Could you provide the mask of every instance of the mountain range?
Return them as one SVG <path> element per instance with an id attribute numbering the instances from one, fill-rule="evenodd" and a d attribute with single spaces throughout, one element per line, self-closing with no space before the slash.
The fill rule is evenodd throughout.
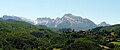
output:
<path id="1" fill-rule="evenodd" d="M 59 17 L 55 19 L 48 18 L 46 17 L 42 18 L 38 18 L 35 20 L 33 20 L 21 17 L 15 16 L 11 16 L 5 15 L 1 18 L 5 20 L 6 20 L 10 19 L 20 21 L 26 22 L 34 25 L 47 25 L 45 26 L 50 27 L 63 28 L 69 28 L 78 30 L 82 29 L 80 30 L 86 30 L 91 29 L 97 27 L 103 26 L 107 26 L 111 25 L 106 23 L 107 22 L 103 22 L 97 25 L 98 24 L 96 24 L 92 21 L 86 18 L 82 18 L 81 16 L 77 16 L 70 14 L 65 14 L 63 17 L 59 18 Z"/>

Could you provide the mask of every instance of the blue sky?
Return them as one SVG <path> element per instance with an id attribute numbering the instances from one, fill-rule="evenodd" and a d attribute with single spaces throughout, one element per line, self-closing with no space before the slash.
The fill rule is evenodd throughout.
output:
<path id="1" fill-rule="evenodd" d="M 120 0 L 0 0 L 0 16 L 2 17 L 4 15 L 11 15 L 20 16 L 31 19 L 35 20 L 36 18 L 41 17 L 48 17 L 52 18 L 61 17 L 65 14 L 68 13 L 70 13 L 74 15 L 80 16 L 84 18 L 87 18 L 93 21 L 97 24 L 103 21 L 105 21 L 110 24 L 120 24 Z"/>

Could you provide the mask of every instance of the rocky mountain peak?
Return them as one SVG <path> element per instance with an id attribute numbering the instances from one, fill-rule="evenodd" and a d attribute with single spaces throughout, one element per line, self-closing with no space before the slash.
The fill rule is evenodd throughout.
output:
<path id="1" fill-rule="evenodd" d="M 63 28 L 67 28 L 76 29 L 80 29 L 85 30 L 93 28 L 97 26 L 95 23 L 88 19 L 83 18 L 79 16 L 77 16 L 70 14 L 66 14 L 61 18 L 57 18 L 53 20 L 52 19 L 48 20 L 48 18 L 43 19 L 45 18 L 39 18 L 37 19 L 38 23 L 38 25 L 46 25 L 50 27 L 54 27 Z"/>
<path id="2" fill-rule="evenodd" d="M 65 16 L 70 16 L 68 17 L 73 16 L 73 15 L 69 13 L 64 15 Z"/>
<path id="3" fill-rule="evenodd" d="M 99 24 L 97 25 L 100 26 L 110 26 L 110 24 L 108 24 L 104 21 Z"/>
<path id="4" fill-rule="evenodd" d="M 82 17 L 73 15 L 71 14 L 66 14 L 61 18 L 64 19 L 75 20 L 82 20 Z"/>

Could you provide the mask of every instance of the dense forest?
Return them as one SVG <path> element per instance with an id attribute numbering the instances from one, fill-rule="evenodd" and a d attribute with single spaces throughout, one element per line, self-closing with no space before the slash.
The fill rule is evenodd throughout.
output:
<path id="1" fill-rule="evenodd" d="M 63 29 L 52 28 L 48 28 L 45 26 L 40 26 L 32 25 L 28 23 L 18 21 L 10 20 L 5 21 L 1 19 L 0 20 L 0 50 L 104 50 L 102 49 L 109 50 L 119 50 L 120 48 L 120 26 L 119 24 L 110 26 L 103 27 L 99 27 L 89 30 L 84 31 L 80 30 L 79 31 L 77 30 L 72 29 L 68 28 L 69 29 L 63 28 Z M 56 30 L 57 29 L 57 31 L 54 31 L 52 30 Z"/>

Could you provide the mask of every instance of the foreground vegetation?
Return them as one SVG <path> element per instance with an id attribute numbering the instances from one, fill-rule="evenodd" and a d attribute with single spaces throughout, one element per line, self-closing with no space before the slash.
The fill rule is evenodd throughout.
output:
<path id="1" fill-rule="evenodd" d="M 120 49 L 120 25 L 116 25 L 105 27 L 98 27 L 94 29 L 86 31 L 81 31 L 83 30 L 78 31 L 70 29 L 59 29 L 59 33 L 52 31 L 50 30 L 52 29 L 46 29 L 46 26 L 44 30 L 43 26 L 39 26 L 31 25 L 28 23 L 16 21 L 9 20 L 7 21 L 3 21 L 1 18 L 0 23 L 0 50 L 103 50 L 101 49 L 110 50 L 116 50 Z"/>

